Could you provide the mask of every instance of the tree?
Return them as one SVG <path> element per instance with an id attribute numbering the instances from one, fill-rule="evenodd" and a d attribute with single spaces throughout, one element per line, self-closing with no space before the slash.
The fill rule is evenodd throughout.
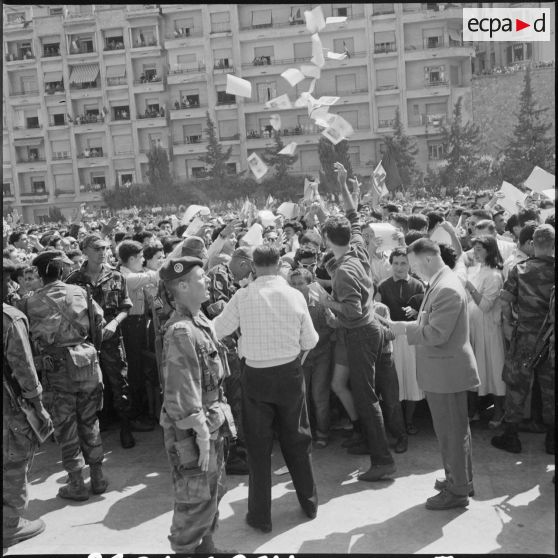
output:
<path id="1" fill-rule="evenodd" d="M 476 189 L 486 180 L 486 166 L 481 164 L 480 149 L 480 134 L 479 127 L 471 122 L 463 123 L 462 104 L 462 97 L 459 97 L 454 107 L 451 125 L 442 127 L 442 141 L 444 145 L 445 165 L 439 170 L 440 186 L 445 187 L 448 194 L 454 193 L 459 189 L 466 186 Z"/>
<path id="2" fill-rule="evenodd" d="M 327 138 L 321 136 L 318 145 L 318 153 L 322 170 L 320 172 L 320 183 L 325 191 L 332 193 L 337 191 L 337 176 L 332 165 L 336 162 L 340 162 L 346 169 L 349 177 L 353 177 L 353 172 L 348 151 L 349 145 L 347 140 L 343 140 L 334 146 Z"/>
<path id="3" fill-rule="evenodd" d="M 288 173 L 289 168 L 298 160 L 298 155 L 296 154 L 292 156 L 284 155 L 280 155 L 279 152 L 285 147 L 281 137 L 280 131 L 274 131 L 274 140 L 275 142 L 273 146 L 265 148 L 262 158 L 264 162 L 275 170 L 275 177 L 280 180 L 284 178 Z"/>
<path id="4" fill-rule="evenodd" d="M 232 146 L 225 151 L 218 139 L 214 123 L 211 118 L 208 110 L 206 113 L 206 122 L 207 128 L 204 130 L 208 138 L 208 145 L 205 156 L 198 159 L 205 164 L 208 169 L 207 175 L 214 180 L 217 188 L 221 187 L 227 175 L 226 163 L 231 156 Z"/>
<path id="5" fill-rule="evenodd" d="M 514 128 L 513 135 L 505 149 L 505 158 L 503 166 L 503 175 L 504 179 L 514 184 L 518 184 L 526 179 L 532 171 L 535 165 L 554 173 L 555 164 L 553 158 L 554 149 L 552 139 L 547 133 L 551 127 L 551 122 L 542 117 L 549 108 L 538 108 L 532 91 L 530 70 L 528 67 L 524 77 L 524 87 L 520 97 L 520 104 L 517 123 Z"/>
<path id="6" fill-rule="evenodd" d="M 148 161 L 148 168 L 146 174 L 150 184 L 153 188 L 165 190 L 171 187 L 173 181 L 170 172 L 169 162 L 166 150 L 158 145 L 153 145 L 147 155 Z"/>
<path id="7" fill-rule="evenodd" d="M 387 148 L 391 148 L 391 152 L 396 164 L 401 179 L 403 190 L 406 191 L 412 187 L 417 185 L 420 180 L 420 170 L 418 169 L 415 157 L 418 153 L 418 147 L 415 139 L 405 134 L 404 126 L 400 116 L 399 108 L 397 108 L 395 116 L 394 135 L 383 138 Z"/>

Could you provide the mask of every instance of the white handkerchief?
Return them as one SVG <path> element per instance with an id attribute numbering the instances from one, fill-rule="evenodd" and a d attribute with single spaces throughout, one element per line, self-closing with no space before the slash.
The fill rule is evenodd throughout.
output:
<path id="1" fill-rule="evenodd" d="M 318 34 L 317 33 L 312 35 L 312 55 L 311 62 L 320 68 L 324 66 L 325 62 L 322 44 Z"/>
<path id="2" fill-rule="evenodd" d="M 320 105 L 328 105 L 330 106 L 334 104 L 341 99 L 339 98 L 341 97 L 331 96 L 321 96 L 316 102 Z"/>
<path id="3" fill-rule="evenodd" d="M 517 202 L 524 206 L 528 194 L 521 191 L 513 185 L 505 181 L 504 180 L 499 191 L 504 194 L 504 198 L 498 198 L 498 204 L 506 210 L 513 214 L 518 212 Z"/>
<path id="4" fill-rule="evenodd" d="M 270 118 L 270 124 L 276 131 L 281 129 L 281 119 L 279 115 L 277 114 L 273 114 Z"/>
<path id="5" fill-rule="evenodd" d="M 318 6 L 311 11 L 305 11 L 304 15 L 306 22 L 306 26 L 309 32 L 313 34 L 318 32 L 325 28 L 326 22 L 321 6 Z"/>
<path id="6" fill-rule="evenodd" d="M 301 72 L 307 77 L 311 77 L 317 79 L 319 79 L 321 74 L 321 69 L 314 65 L 301 65 L 300 68 Z"/>
<path id="7" fill-rule="evenodd" d="M 252 91 L 252 86 L 251 82 L 241 78 L 235 76 L 231 74 L 227 74 L 226 93 L 250 98 Z"/>
<path id="8" fill-rule="evenodd" d="M 293 156 L 295 152 L 297 146 L 297 142 L 291 142 L 278 152 L 279 155 Z"/>
<path id="9" fill-rule="evenodd" d="M 259 179 L 263 177 L 267 173 L 269 169 L 259 156 L 254 152 L 248 156 L 247 161 L 249 165 L 251 170 L 256 178 Z"/>
<path id="10" fill-rule="evenodd" d="M 291 103 L 287 94 L 283 94 L 265 103 L 265 107 L 272 109 L 287 109 L 291 108 Z"/>
<path id="11" fill-rule="evenodd" d="M 339 16 L 335 17 L 327 17 L 325 21 L 326 25 L 328 24 L 341 23 L 345 22 L 347 19 L 347 17 L 345 16 Z"/>
<path id="12" fill-rule="evenodd" d="M 327 54 L 327 58 L 328 58 L 336 60 L 344 60 L 347 56 L 347 54 L 345 53 L 336 53 L 332 51 L 328 51 Z"/>
<path id="13" fill-rule="evenodd" d="M 304 74 L 299 70 L 295 68 L 291 68 L 284 71 L 281 75 L 284 79 L 288 81 L 291 86 L 293 87 L 305 79 Z"/>

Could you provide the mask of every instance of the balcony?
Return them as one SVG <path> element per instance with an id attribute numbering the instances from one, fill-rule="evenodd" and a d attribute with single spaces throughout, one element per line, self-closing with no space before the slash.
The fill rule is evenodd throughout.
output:
<path id="1" fill-rule="evenodd" d="M 225 22 L 227 23 L 215 23 L 211 24 L 211 29 L 210 34 L 224 33 L 228 33 L 231 32 L 231 26 L 230 22 Z"/>
<path id="2" fill-rule="evenodd" d="M 169 85 L 201 81 L 206 79 L 206 67 L 202 63 L 193 67 L 176 67 L 168 72 L 167 79 L 168 86 Z"/>
<path id="3" fill-rule="evenodd" d="M 221 61 L 216 61 L 213 68 L 214 72 L 221 71 L 224 73 L 230 73 L 234 72 L 234 68 L 232 64 L 230 63 L 225 63 Z"/>
<path id="4" fill-rule="evenodd" d="M 106 83 L 107 87 L 126 86 L 127 86 L 129 82 L 128 78 L 124 77 L 107 77 L 106 79 Z"/>
<path id="5" fill-rule="evenodd" d="M 138 17 L 142 17 L 148 15 L 161 15 L 160 5 L 138 5 L 126 5 L 126 18 L 129 19 Z"/>
<path id="6" fill-rule="evenodd" d="M 166 126 L 167 122 L 167 118 L 164 114 L 162 115 L 159 114 L 151 116 L 142 115 L 138 115 L 137 128 L 145 128 L 162 126 Z"/>
<path id="7" fill-rule="evenodd" d="M 78 168 L 88 168 L 93 167 L 106 166 L 108 163 L 106 154 L 104 154 L 102 149 L 98 148 L 97 150 L 91 149 L 89 155 L 82 153 L 77 156 Z"/>
<path id="8" fill-rule="evenodd" d="M 393 4 L 373 4 L 372 7 L 373 12 L 371 17 L 384 16 L 389 16 L 393 17 L 395 15 L 394 8 Z"/>
<path id="9" fill-rule="evenodd" d="M 150 148 L 140 148 L 139 152 L 139 156 L 137 158 L 139 163 L 147 163 L 148 161 L 148 155 L 151 150 Z M 158 146 L 166 152 L 170 160 L 170 153 L 168 147 L 164 146 Z"/>
<path id="10" fill-rule="evenodd" d="M 117 52 L 125 50 L 125 47 L 123 42 L 119 42 L 115 44 L 105 44 L 104 49 L 103 48 L 104 53 Z"/>
<path id="11" fill-rule="evenodd" d="M 447 114 L 442 113 L 430 115 L 423 114 L 410 118 L 408 124 L 408 133 L 411 135 L 426 134 L 430 133 L 433 134 L 440 133 L 447 120 Z"/>
<path id="12" fill-rule="evenodd" d="M 203 44 L 203 33 L 201 29 L 185 29 L 180 32 L 176 30 L 172 33 L 167 34 L 164 41 L 164 48 L 168 50 L 169 49 L 189 47 Z"/>
<path id="13" fill-rule="evenodd" d="M 395 123 L 395 119 L 390 119 L 386 120 L 379 120 L 378 124 L 378 128 L 381 129 L 389 128 L 390 129 L 394 127 Z"/>
<path id="14" fill-rule="evenodd" d="M 193 118 L 204 117 L 207 109 L 207 105 L 203 105 L 199 103 L 195 104 L 191 103 L 188 107 L 182 108 L 171 108 L 169 111 L 171 121 L 175 120 L 179 120 L 189 118 Z"/>
<path id="15" fill-rule="evenodd" d="M 98 131 L 105 125 L 105 121 L 104 116 L 101 115 L 97 116 L 90 116 L 89 118 L 81 116 L 76 117 L 73 122 L 74 126 L 74 134 L 82 133 L 86 133 L 90 131 Z"/>
<path id="16" fill-rule="evenodd" d="M 77 47 L 70 47 L 69 49 L 68 56 L 74 57 L 81 56 L 85 56 L 88 58 L 92 58 L 98 55 L 96 48 L 91 46 L 81 46 Z"/>
<path id="17" fill-rule="evenodd" d="M 16 90 L 9 93 L 9 97 L 34 97 L 39 95 L 39 93 L 38 89 L 32 89 L 30 90 L 24 91 Z"/>
<path id="18" fill-rule="evenodd" d="M 65 94 L 65 89 L 63 85 L 64 84 L 51 85 L 47 82 L 45 85 L 45 94 L 48 95 Z"/>
<path id="19" fill-rule="evenodd" d="M 436 4 L 436 9 L 429 9 L 425 6 L 421 6 L 421 8 L 413 9 L 409 3 L 406 8 L 404 3 L 402 18 L 403 23 L 422 22 L 434 20 L 444 20 L 453 19 L 462 21 L 463 14 L 462 7 L 457 5 L 450 6 L 446 8 L 444 4 Z"/>
<path id="20" fill-rule="evenodd" d="M 9 52 L 5 57 L 6 63 L 9 65 L 15 65 L 13 63 L 22 63 L 20 62 L 28 63 L 32 63 L 35 59 L 34 54 L 30 50 L 24 53 L 17 53 Z"/>
<path id="21" fill-rule="evenodd" d="M 436 95 L 450 95 L 450 89 L 449 82 L 445 80 L 437 80 L 435 81 L 429 81 L 424 84 L 424 87 L 414 89 L 408 88 L 407 91 L 407 98 L 410 99 L 415 98 L 430 97 Z"/>
<path id="22" fill-rule="evenodd" d="M 157 78 L 150 80 L 141 79 L 133 81 L 134 91 L 135 93 L 146 92 L 162 92 L 165 88 L 162 77 L 157 77 Z"/>
<path id="23" fill-rule="evenodd" d="M 61 53 L 59 45 L 58 47 L 47 47 L 43 52 L 42 58 L 48 58 L 61 57 Z"/>
<path id="24" fill-rule="evenodd" d="M 240 136 L 240 134 L 238 133 L 230 136 L 219 136 L 219 140 L 222 141 L 232 141 L 239 140 Z"/>
<path id="25" fill-rule="evenodd" d="M 205 153 L 207 149 L 207 140 L 200 135 L 193 136 L 189 136 L 183 139 L 175 139 L 173 142 L 173 155 L 185 155 L 194 153 L 196 154 Z"/>
<path id="26" fill-rule="evenodd" d="M 18 156 L 17 155 L 16 160 L 18 164 L 32 163 L 39 162 L 47 162 L 43 154 L 42 156 L 38 156 L 34 158 L 29 156 Z"/>
<path id="27" fill-rule="evenodd" d="M 132 57 L 142 56 L 146 53 L 151 52 L 152 55 L 155 55 L 156 53 L 151 51 L 157 51 L 157 53 L 161 51 L 161 46 L 156 39 L 148 44 L 139 44 L 141 45 L 134 44 L 130 49 L 130 53 Z"/>
<path id="28" fill-rule="evenodd" d="M 405 44 L 405 55 L 406 61 L 430 59 L 441 57 L 465 57 L 474 56 L 475 52 L 474 46 L 472 42 L 460 42 L 451 40 L 448 42 L 442 41 L 430 44 L 426 41 L 421 44 Z"/>
<path id="29" fill-rule="evenodd" d="M 84 6 L 80 6 L 80 11 L 73 12 L 67 9 L 64 18 L 63 26 L 70 26 L 76 24 L 81 24 L 95 21 L 95 13 L 93 5 L 91 7 L 83 5 Z"/>
<path id="30" fill-rule="evenodd" d="M 102 148 L 90 148 L 92 149 L 87 149 L 77 156 L 78 159 L 84 159 L 93 158 L 104 157 L 105 155 Z"/>
<path id="31" fill-rule="evenodd" d="M 46 192 L 20 192 L 20 196 L 22 204 L 31 203 L 40 203 L 47 202 L 49 197 L 49 193 L 45 191 Z"/>
<path id="32" fill-rule="evenodd" d="M 72 159 L 71 154 L 69 151 L 63 151 L 61 152 L 53 152 L 52 157 L 52 161 L 63 161 L 70 160 Z"/>
<path id="33" fill-rule="evenodd" d="M 18 15 L 14 17 L 15 13 L 10 17 L 6 18 L 3 22 L 3 33 L 17 32 L 26 31 L 33 32 L 33 20 L 30 16 L 27 20 L 28 15 Z"/>
<path id="34" fill-rule="evenodd" d="M 35 138 L 39 136 L 43 136 L 43 129 L 41 125 L 35 125 L 37 126 L 25 127 L 13 127 L 13 138 L 16 139 L 31 138 Z"/>
<path id="35" fill-rule="evenodd" d="M 399 88 L 397 84 L 387 84 L 385 85 L 380 85 L 376 86 L 375 91 L 377 95 L 388 94 L 397 92 Z"/>
<path id="36" fill-rule="evenodd" d="M 164 4 L 160 5 L 162 14 L 175 13 L 189 11 L 197 10 L 201 10 L 200 4 Z"/>
<path id="37" fill-rule="evenodd" d="M 397 52 L 397 47 L 395 42 L 390 42 L 386 43 L 378 43 L 374 45 L 374 53 L 375 55 L 384 54 L 393 54 Z"/>

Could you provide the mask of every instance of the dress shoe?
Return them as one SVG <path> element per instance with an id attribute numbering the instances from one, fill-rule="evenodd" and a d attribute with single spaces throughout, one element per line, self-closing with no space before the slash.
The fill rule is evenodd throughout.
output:
<path id="1" fill-rule="evenodd" d="M 442 491 L 447 489 L 448 487 L 448 481 L 445 479 L 436 479 L 434 487 L 435 490 Z M 471 488 L 468 494 L 469 498 L 474 496 L 474 490 L 475 489 Z"/>
<path id="2" fill-rule="evenodd" d="M 317 516 L 317 506 L 314 502 L 308 501 L 307 500 L 304 504 L 300 504 L 305 514 L 311 519 L 315 519 Z"/>
<path id="3" fill-rule="evenodd" d="M 226 463 L 226 473 L 229 475 L 249 475 L 249 470 L 246 461 L 236 454 L 230 453 Z"/>
<path id="4" fill-rule="evenodd" d="M 370 451 L 367 444 L 364 442 L 357 445 L 353 445 L 346 451 L 350 454 L 357 455 L 369 455 Z"/>
<path id="5" fill-rule="evenodd" d="M 349 448 L 353 446 L 358 445 L 364 442 L 365 440 L 361 433 L 357 433 L 353 432 L 353 433 L 350 438 L 349 438 L 341 443 L 341 447 L 345 448 Z"/>
<path id="6" fill-rule="evenodd" d="M 13 525 L 7 525 L 8 521 L 4 519 L 3 532 L 3 549 L 33 537 L 41 533 L 45 530 L 45 523 L 40 519 L 31 521 L 23 518 L 13 518 L 19 520 Z"/>
<path id="7" fill-rule="evenodd" d="M 135 445 L 135 440 L 131 432 L 130 426 L 128 421 L 123 421 L 121 425 L 120 434 L 120 441 L 122 448 L 127 449 L 133 448 Z"/>
<path id="8" fill-rule="evenodd" d="M 246 518 L 246 523 L 253 528 L 261 531 L 264 533 L 268 533 L 272 531 L 272 527 L 271 523 L 259 523 L 252 519 L 249 514 L 247 514 L 245 520 Z"/>
<path id="9" fill-rule="evenodd" d="M 154 423 L 139 419 L 129 421 L 130 426 L 130 430 L 134 432 L 148 432 L 154 430 Z"/>
<path id="10" fill-rule="evenodd" d="M 104 478 L 101 464 L 90 465 L 90 475 L 91 487 L 93 494 L 101 494 L 106 492 L 108 485 L 108 481 Z"/>
<path id="11" fill-rule="evenodd" d="M 406 436 L 400 436 L 402 437 L 398 438 L 394 447 L 394 452 L 397 453 L 404 453 L 407 451 L 408 447 L 408 437 Z"/>
<path id="12" fill-rule="evenodd" d="M 425 505 L 427 509 L 434 510 L 443 510 L 468 506 L 469 500 L 467 496 L 455 495 L 447 490 L 444 489 L 435 496 L 428 498 Z"/>
<path id="13" fill-rule="evenodd" d="M 89 499 L 89 493 L 85 486 L 82 471 L 69 472 L 70 482 L 59 489 L 58 494 L 61 498 L 79 501 L 85 501 Z"/>
<path id="14" fill-rule="evenodd" d="M 393 474 L 396 470 L 395 463 L 379 465 L 371 465 L 368 471 L 359 475 L 358 480 L 362 481 L 373 482 L 381 480 Z"/>
<path id="15" fill-rule="evenodd" d="M 515 434 L 505 432 L 503 435 L 496 436 L 491 439 L 491 444 L 495 447 L 499 449 L 507 451 L 511 453 L 521 453 L 522 447 L 519 437 Z"/>

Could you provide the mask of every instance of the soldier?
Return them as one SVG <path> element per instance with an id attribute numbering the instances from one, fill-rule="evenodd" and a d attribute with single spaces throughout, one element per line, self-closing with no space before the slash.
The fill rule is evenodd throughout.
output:
<path id="1" fill-rule="evenodd" d="M 169 539 L 174 552 L 187 553 L 223 552 L 214 548 L 212 536 L 217 526 L 219 503 L 225 492 L 224 456 L 226 423 L 234 430 L 230 409 L 224 399 L 221 384 L 225 374 L 225 363 L 211 323 L 201 312 L 201 304 L 209 298 L 207 280 L 201 259 L 188 256 L 165 261 L 159 276 L 171 294 L 175 309 L 165 325 L 162 365 L 162 375 L 164 399 L 160 423 L 164 430 L 165 446 L 171 467 L 175 497 L 174 512 Z"/>
<path id="2" fill-rule="evenodd" d="M 3 383 L 3 548 L 33 537 L 43 532 L 46 524 L 40 519 L 30 521 L 23 517 L 28 505 L 27 477 L 37 445 L 37 441 L 22 411 L 14 406 Z M 9 382 L 13 389 L 32 404 L 46 428 L 50 429 L 52 424 L 51 418 L 42 405 L 42 388 L 37 375 L 28 336 L 28 321 L 24 314 L 8 304 L 3 303 L 3 366 L 4 382 Z M 10 270 L 3 265 L 3 300 L 7 296 L 9 288 Z"/>
<path id="3" fill-rule="evenodd" d="M 90 466 L 91 486 L 93 494 L 100 494 L 106 491 L 108 483 L 103 476 L 102 465 L 104 456 L 97 415 L 102 406 L 102 382 L 96 349 L 91 341 L 95 334 L 102 335 L 103 316 L 101 308 L 94 303 L 91 308 L 92 317 L 89 313 L 86 293 L 79 287 L 65 284 L 60 280 L 67 258 L 61 251 L 47 251 L 37 256 L 33 261 L 44 286 L 25 301 L 24 309 L 30 322 L 31 338 L 42 363 L 43 381 L 53 394 L 51 411 L 55 429 L 55 438 L 61 447 L 63 468 L 69 473 L 69 483 L 61 488 L 57 494 L 63 498 L 80 501 L 87 500 L 90 495 L 84 484 L 83 469 L 86 463 Z M 95 323 L 96 333 L 91 331 L 90 323 Z"/>
<path id="4" fill-rule="evenodd" d="M 503 303 L 504 333 L 511 342 L 507 357 L 507 365 L 504 369 L 504 380 L 506 384 L 505 413 L 504 421 L 505 429 L 503 434 L 492 438 L 491 442 L 493 446 L 513 453 L 520 453 L 522 448 L 518 435 L 518 426 L 523 417 L 524 406 L 534 374 L 538 377 L 541 392 L 543 421 L 547 428 L 545 446 L 547 453 L 554 454 L 555 442 L 554 425 L 555 421 L 554 400 L 554 370 L 548 357 L 543 359 L 534 369 L 530 362 L 537 343 L 537 338 L 548 311 L 555 274 L 554 259 L 555 230 L 551 225 L 540 225 L 533 234 L 534 256 L 517 264 L 511 271 L 500 294 L 500 299 Z M 512 303 L 517 309 L 517 322 L 512 321 Z"/>
<path id="5" fill-rule="evenodd" d="M 80 269 L 70 274 L 66 280 L 67 284 L 77 284 L 85 289 L 90 288 L 94 301 L 102 308 L 107 325 L 104 329 L 100 353 L 100 362 L 104 382 L 110 384 L 114 406 L 121 420 L 120 441 L 123 448 L 128 449 L 135 446 L 135 441 L 130 430 L 149 431 L 153 427 L 138 421 L 129 421 L 132 410 L 127 381 L 127 365 L 120 324 L 127 317 L 132 304 L 128 294 L 125 279 L 120 272 L 108 265 L 106 260 L 110 244 L 98 234 L 90 234 L 83 239 L 81 248 L 87 259 Z"/>
<path id="6" fill-rule="evenodd" d="M 239 283 L 245 281 L 254 271 L 252 260 L 252 250 L 247 247 L 241 247 L 234 251 L 228 264 L 222 263 L 215 266 L 208 272 L 209 284 L 209 300 L 202 305 L 205 313 L 212 320 L 220 314 L 225 305 L 240 287 Z M 248 475 L 248 468 L 244 443 L 244 433 L 242 425 L 242 413 L 241 409 L 242 397 L 240 380 L 241 372 L 241 362 L 237 352 L 238 336 L 236 333 L 230 336 L 225 337 L 222 341 L 227 350 L 227 358 L 230 374 L 224 381 L 225 394 L 231 407 L 238 434 L 236 442 L 231 444 L 226 466 L 226 473 L 232 475 Z"/>

